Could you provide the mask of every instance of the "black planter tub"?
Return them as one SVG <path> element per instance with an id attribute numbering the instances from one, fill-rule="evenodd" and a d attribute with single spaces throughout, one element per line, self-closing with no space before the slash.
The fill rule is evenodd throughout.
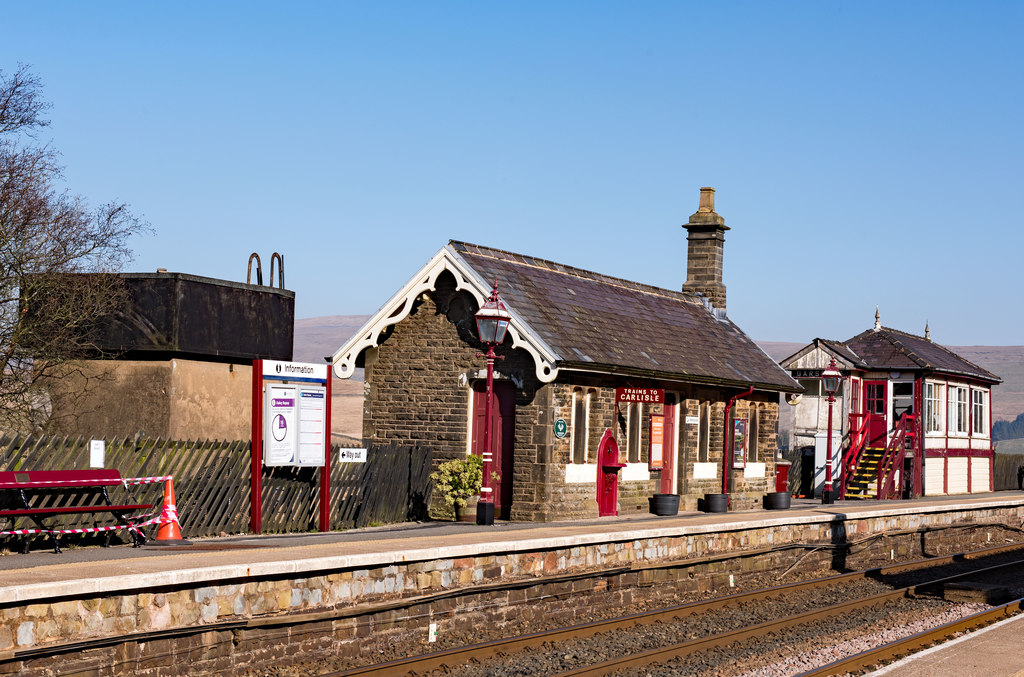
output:
<path id="1" fill-rule="evenodd" d="M 664 516 L 668 516 L 677 515 L 679 508 L 680 496 L 677 494 L 655 494 L 649 498 L 650 512 L 655 515 Z"/>
<path id="2" fill-rule="evenodd" d="M 765 495 L 764 500 L 764 508 L 770 510 L 790 509 L 791 505 L 791 495 L 787 492 L 772 492 Z"/>
<path id="3" fill-rule="evenodd" d="M 704 499 L 704 512 L 711 513 L 724 513 L 728 511 L 728 502 L 729 494 L 705 494 Z"/>

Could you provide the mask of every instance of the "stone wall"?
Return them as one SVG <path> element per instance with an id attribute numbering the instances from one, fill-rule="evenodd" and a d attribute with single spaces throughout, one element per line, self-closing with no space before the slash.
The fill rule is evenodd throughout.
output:
<path id="1" fill-rule="evenodd" d="M 0 673 L 42 677 L 76 668 L 75 674 L 161 676 L 218 674 L 326 655 L 374 658 L 383 645 L 428 649 L 426 625 L 437 622 L 441 633 L 468 633 L 486 623 L 511 636 L 524 616 L 558 609 L 564 621 L 585 620 L 597 605 L 612 608 L 643 599 L 670 598 L 679 592 L 725 592 L 728 578 L 781 569 L 810 577 L 833 569 L 878 566 L 877 558 L 901 560 L 974 548 L 1009 538 L 1017 541 L 1024 508 L 1020 500 L 955 507 L 910 507 L 842 516 L 825 515 L 713 524 L 685 524 L 618 531 L 551 538 L 542 549 L 535 542 L 446 546 L 438 559 L 437 548 L 405 551 L 401 563 L 349 556 L 239 566 L 245 577 L 226 569 L 177 571 L 163 579 L 151 574 L 133 588 L 84 593 L 71 591 L 98 587 L 64 582 L 56 592 L 36 584 L 0 595 Z M 832 552 L 830 546 L 861 541 L 871 536 L 881 537 L 880 547 Z M 108 648 L 44 651 L 100 638 L 112 639 Z M 825 549 L 810 553 L 784 548 L 788 544 L 821 544 Z M 524 580 L 530 585 L 488 590 L 486 584 Z"/>
<path id="2" fill-rule="evenodd" d="M 89 438 L 131 437 L 142 432 L 145 437 L 171 439 L 217 439 L 226 440 L 249 439 L 251 432 L 251 366 L 177 358 L 165 360 L 98 360 L 79 363 L 76 373 L 60 381 L 49 384 L 52 410 L 51 432 Z"/>

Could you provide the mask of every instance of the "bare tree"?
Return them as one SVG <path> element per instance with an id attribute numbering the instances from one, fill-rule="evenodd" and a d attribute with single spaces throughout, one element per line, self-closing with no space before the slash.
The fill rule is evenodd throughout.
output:
<path id="1" fill-rule="evenodd" d="M 23 66 L 9 75 L 0 70 L 0 429 L 35 431 L 47 427 L 50 409 L 46 385 L 81 373 L 77 361 L 99 355 L 96 339 L 100 323 L 117 312 L 126 301 L 126 293 L 116 273 L 132 258 L 127 240 L 148 227 L 122 203 L 110 203 L 94 208 L 62 187 L 63 175 L 57 151 L 33 142 L 36 134 L 50 123 L 40 116 L 51 107 L 42 97 L 40 81 Z"/>

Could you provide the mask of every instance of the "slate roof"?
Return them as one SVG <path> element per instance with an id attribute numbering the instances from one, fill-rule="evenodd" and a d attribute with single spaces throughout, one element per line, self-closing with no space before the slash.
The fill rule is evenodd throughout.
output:
<path id="1" fill-rule="evenodd" d="M 972 363 L 929 339 L 882 326 L 879 330 L 870 329 L 840 344 L 851 350 L 862 359 L 869 369 L 878 370 L 920 370 L 967 376 L 991 383 L 1001 383 L 1000 377 Z"/>
<path id="2" fill-rule="evenodd" d="M 499 291 L 506 304 L 557 354 L 559 369 L 613 372 L 673 380 L 730 385 L 796 393 L 803 389 L 723 313 L 712 312 L 697 295 L 664 289 L 611 277 L 545 260 L 452 240 L 449 248 L 489 283 L 497 278 Z"/>

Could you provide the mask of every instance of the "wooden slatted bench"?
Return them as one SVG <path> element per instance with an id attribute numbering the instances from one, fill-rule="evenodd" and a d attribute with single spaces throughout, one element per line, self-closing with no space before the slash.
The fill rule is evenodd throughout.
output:
<path id="1" fill-rule="evenodd" d="M 44 521 L 47 517 L 64 514 L 84 514 L 111 513 L 120 523 L 128 525 L 134 547 L 138 547 L 145 542 L 145 536 L 134 528 L 129 514 L 151 509 L 153 504 L 114 504 L 110 499 L 108 488 L 124 484 L 120 472 L 112 469 L 88 469 L 83 470 L 25 471 L 0 471 L 0 518 L 8 518 L 14 526 L 18 518 L 25 517 L 32 519 L 39 529 L 52 537 L 55 553 L 61 553 L 57 532 L 46 527 Z M 23 552 L 28 552 L 30 539 L 27 534 L 23 542 Z M 109 546 L 110 530 L 103 546 Z"/>

